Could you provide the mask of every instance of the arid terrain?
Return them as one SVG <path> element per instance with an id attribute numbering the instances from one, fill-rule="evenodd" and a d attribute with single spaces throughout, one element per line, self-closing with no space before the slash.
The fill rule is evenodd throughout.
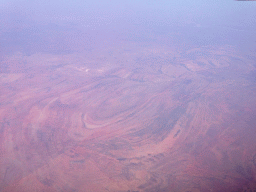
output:
<path id="1" fill-rule="evenodd" d="M 116 192 L 185 192 L 256 191 L 256 78 L 256 55 L 242 53 L 234 47 L 229 45 L 189 46 L 185 47 L 156 43 L 137 42 L 127 39 L 120 40 L 110 43 L 102 44 L 96 48 L 63 54 L 38 52 L 29 54 L 17 52 L 10 54 L 1 54 L 0 83 L 0 192 L 53 192 L 57 191 Z"/>

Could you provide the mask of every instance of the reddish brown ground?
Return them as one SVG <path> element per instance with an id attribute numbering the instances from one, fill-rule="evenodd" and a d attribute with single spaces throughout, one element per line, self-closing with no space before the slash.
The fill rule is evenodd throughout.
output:
<path id="1" fill-rule="evenodd" d="M 2 56 L 0 74 L 0 191 L 6 192 L 39 191 L 86 191 L 90 192 L 111 191 L 121 192 L 136 191 L 158 192 L 177 191 L 197 192 L 202 191 L 256 191 L 256 104 L 255 61 L 242 56 L 231 47 L 199 47 L 195 49 L 180 50 L 175 48 L 155 46 L 145 46 L 124 42 L 119 46 L 105 47 L 89 52 L 83 52 L 63 55 L 35 54 L 28 56 L 21 54 Z"/>

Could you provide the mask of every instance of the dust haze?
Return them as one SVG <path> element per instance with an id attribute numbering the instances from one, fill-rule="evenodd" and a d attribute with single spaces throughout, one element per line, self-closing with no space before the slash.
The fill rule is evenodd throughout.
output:
<path id="1" fill-rule="evenodd" d="M 256 53 L 256 1 L 170 1 L 116 1 L 87 1 L 77 0 L 73 1 L 47 0 L 43 1 L 15 0 L 1 0 L 0 5 L 0 192 L 50 191 L 83 192 L 198 192 L 212 191 L 243 192 L 256 191 Z"/>

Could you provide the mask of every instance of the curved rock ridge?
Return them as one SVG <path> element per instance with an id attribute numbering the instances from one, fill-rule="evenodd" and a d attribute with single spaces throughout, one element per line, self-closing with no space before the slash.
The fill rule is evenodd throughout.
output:
<path id="1" fill-rule="evenodd" d="M 199 47 L 187 50 L 180 50 L 156 45 L 151 47 L 138 46 L 137 50 L 128 49 L 130 45 L 120 47 L 113 47 L 109 50 L 96 50 L 92 53 L 78 53 L 63 55 L 37 54 L 26 56 L 20 53 L 3 57 L 2 62 L 3 67 L 0 72 L 0 191 L 89 191 L 114 191 L 118 192 L 139 191 L 194 191 L 245 191 L 256 189 L 256 164 L 255 121 L 256 107 L 255 62 L 251 57 L 242 55 L 232 46 L 214 47 Z M 108 54 L 112 50 L 112 56 Z"/>

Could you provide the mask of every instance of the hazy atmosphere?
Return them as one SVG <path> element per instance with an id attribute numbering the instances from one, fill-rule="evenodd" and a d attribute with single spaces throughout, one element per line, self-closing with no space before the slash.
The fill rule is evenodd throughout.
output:
<path id="1" fill-rule="evenodd" d="M 256 1 L 213 1 L 207 0 L 187 1 L 139 0 L 121 1 L 43 0 L 0 0 L 0 192 L 44 192 L 208 192 L 247 192 L 256 191 L 256 6 Z"/>

